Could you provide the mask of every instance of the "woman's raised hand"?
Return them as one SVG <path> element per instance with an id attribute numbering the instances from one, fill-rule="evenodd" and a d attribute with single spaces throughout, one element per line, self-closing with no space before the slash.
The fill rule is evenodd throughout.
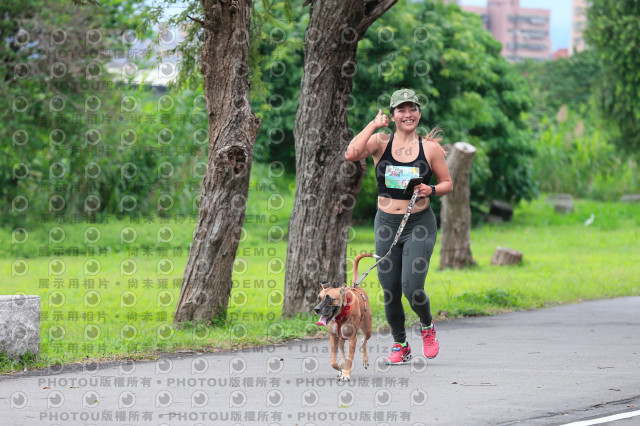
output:
<path id="1" fill-rule="evenodd" d="M 387 115 L 382 113 L 382 111 L 380 108 L 377 115 L 374 119 L 373 122 L 375 126 L 376 129 L 384 128 L 389 126 L 389 119 Z"/>

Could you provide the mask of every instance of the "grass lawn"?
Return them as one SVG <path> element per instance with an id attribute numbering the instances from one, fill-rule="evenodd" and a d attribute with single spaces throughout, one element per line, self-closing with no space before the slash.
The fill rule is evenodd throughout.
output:
<path id="1" fill-rule="evenodd" d="M 41 355 L 38 359 L 6 360 L 0 354 L 0 373 L 70 362 L 126 358 L 149 359 L 164 351 L 200 350 L 209 351 L 280 342 L 295 338 L 323 335 L 324 329 L 314 325 L 315 316 L 308 315 L 286 320 L 280 319 L 283 290 L 287 223 L 293 200 L 290 184 L 256 185 L 252 187 L 243 237 L 238 253 L 228 323 L 209 327 L 197 323 L 175 330 L 172 321 L 195 222 L 194 218 L 162 220 L 110 220 L 105 223 L 41 224 L 27 228 L 28 234 L 14 234 L 12 229 L 0 229 L 0 238 L 11 243 L 0 249 L 0 270 L 5 278 L 0 284 L 0 294 L 9 295 L 19 293 L 40 295 L 42 308 Z M 640 294 L 640 205 L 577 200 L 574 214 L 558 215 L 542 199 L 518 206 L 511 223 L 478 227 L 472 230 L 472 253 L 479 266 L 459 271 L 439 271 L 439 243 L 435 249 L 426 286 L 436 320 L 463 315 L 484 315 L 511 310 L 528 309 L 583 300 Z M 381 289 L 373 270 L 363 284 L 371 299 L 375 326 L 380 329 L 386 327 Z M 349 260 L 361 252 L 374 250 L 373 231 L 370 225 L 353 228 L 347 254 Z M 492 254 L 498 245 L 524 252 L 523 265 L 498 267 L 489 265 Z M 408 326 L 418 320 L 405 302 Z M 585 227 L 584 222 L 592 213 L 596 215 L 592 225 Z M 254 182 L 267 180 L 258 169 Z M 360 268 L 368 267 L 372 260 L 364 259 Z"/>

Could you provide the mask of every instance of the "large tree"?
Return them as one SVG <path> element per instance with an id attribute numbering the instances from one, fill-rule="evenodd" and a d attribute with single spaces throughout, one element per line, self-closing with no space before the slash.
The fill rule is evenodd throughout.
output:
<path id="1" fill-rule="evenodd" d="M 585 34 L 589 45 L 596 49 L 601 60 L 602 71 L 601 86 L 601 107 L 608 117 L 618 124 L 622 134 L 618 145 L 631 153 L 640 148 L 640 92 L 638 88 L 640 84 L 640 55 L 636 54 L 640 46 L 640 0 L 592 0 L 588 12 L 588 22 Z"/>
<path id="2" fill-rule="evenodd" d="M 344 157 L 345 149 L 352 138 L 347 121 L 347 110 L 350 100 L 353 77 L 356 72 L 356 55 L 358 44 L 371 24 L 395 4 L 397 0 L 307 0 L 304 5 L 310 4 L 310 18 L 305 37 L 305 53 L 303 75 L 300 87 L 294 132 L 296 152 L 296 188 L 294 206 L 289 225 L 283 317 L 310 312 L 317 295 L 319 281 L 325 281 L 338 286 L 346 281 L 346 250 L 348 229 L 356 198 L 361 186 L 365 163 L 347 162 Z"/>
<path id="3" fill-rule="evenodd" d="M 201 0 L 204 19 L 193 18 L 201 23 L 204 38 L 200 58 L 209 123 L 209 152 L 207 168 L 202 187 L 199 216 L 184 275 L 181 291 L 173 322 L 225 320 L 232 283 L 233 267 L 245 214 L 254 144 L 261 121 L 253 114 L 249 99 L 249 64 L 250 0 Z"/>

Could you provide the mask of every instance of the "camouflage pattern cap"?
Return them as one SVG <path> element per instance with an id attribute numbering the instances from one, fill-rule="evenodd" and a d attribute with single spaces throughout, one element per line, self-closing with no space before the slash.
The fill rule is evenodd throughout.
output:
<path id="1" fill-rule="evenodd" d="M 408 89 L 401 89 L 394 92 L 391 97 L 390 106 L 392 109 L 403 103 L 408 102 L 412 102 L 420 106 L 420 103 L 416 95 L 415 91 Z"/>

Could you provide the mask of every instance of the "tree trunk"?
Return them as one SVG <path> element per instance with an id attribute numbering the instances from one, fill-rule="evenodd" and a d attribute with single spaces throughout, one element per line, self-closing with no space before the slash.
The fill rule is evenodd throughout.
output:
<path id="1" fill-rule="evenodd" d="M 471 213 L 470 206 L 470 173 L 472 161 L 476 151 L 475 147 L 467 143 L 457 142 L 452 147 L 447 156 L 447 163 L 453 183 L 453 192 L 442 198 L 441 217 L 441 232 L 442 236 L 441 243 L 440 269 L 451 268 L 458 269 L 476 264 L 472 256 L 470 245 Z"/>
<path id="2" fill-rule="evenodd" d="M 523 253 L 518 251 L 502 247 L 498 247 L 495 251 L 492 257 L 491 261 L 491 265 L 506 265 L 522 263 Z"/>
<path id="3" fill-rule="evenodd" d="M 204 38 L 200 61 L 209 121 L 209 149 L 207 170 L 203 182 L 199 216 L 185 271 L 180 295 L 173 322 L 225 319 L 232 285 L 232 271 L 245 214 L 254 144 L 261 121 L 252 113 L 249 98 L 249 73 L 248 58 L 251 0 L 202 0 L 204 12 Z"/>
<path id="4" fill-rule="evenodd" d="M 299 313 L 310 313 L 315 304 L 320 282 L 325 281 L 336 286 L 346 282 L 346 259 L 347 233 L 356 199 L 361 187 L 365 162 L 346 162 L 344 153 L 351 139 L 347 119 L 347 109 L 356 67 L 357 44 L 371 24 L 398 0 L 311 0 L 310 19 L 305 38 L 305 61 L 298 102 L 294 132 L 296 152 L 296 189 L 293 210 L 290 218 L 283 309 L 284 318 Z"/>

